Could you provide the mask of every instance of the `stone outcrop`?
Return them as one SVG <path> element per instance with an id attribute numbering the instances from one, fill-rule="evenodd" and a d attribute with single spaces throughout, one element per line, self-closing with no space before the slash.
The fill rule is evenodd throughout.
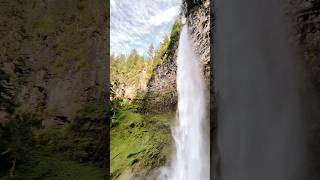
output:
<path id="1" fill-rule="evenodd" d="M 107 25 L 106 27 L 107 16 L 102 1 L 63 1 L 59 0 L 47 1 L 39 1 L 33 0 L 28 2 L 20 1 L 9 1 L 1 3 L 1 18 L 0 30 L 2 39 L 0 41 L 1 48 L 0 57 L 1 64 L 3 64 L 5 70 L 11 75 L 11 81 L 14 85 L 16 102 L 21 105 L 21 109 L 34 113 L 46 124 L 59 124 L 72 120 L 85 103 L 106 103 L 107 99 L 107 48 Z"/>

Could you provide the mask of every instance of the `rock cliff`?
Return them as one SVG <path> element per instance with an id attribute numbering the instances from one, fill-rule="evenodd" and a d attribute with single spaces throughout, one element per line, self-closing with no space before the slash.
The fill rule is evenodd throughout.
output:
<path id="1" fill-rule="evenodd" d="M 319 117 L 320 119 L 320 103 L 319 105 L 320 99 L 320 1 L 296 0 L 292 0 L 291 3 L 294 7 L 291 13 L 292 18 L 295 23 L 298 42 L 299 42 L 299 46 L 304 69 L 304 82 L 307 82 L 305 87 L 303 87 L 304 92 L 304 104 L 307 114 L 304 118 L 305 128 L 307 136 L 306 137 L 306 147 L 307 145 L 306 154 L 306 162 L 307 162 L 305 179 L 318 179 L 320 175 L 320 164 L 319 162 L 320 158 L 319 154 L 320 148 L 319 144 L 320 126 Z"/>
<path id="2" fill-rule="evenodd" d="M 164 62 L 156 67 L 153 71 L 153 74 L 147 85 L 147 91 L 145 101 L 146 112 L 150 112 L 154 113 L 163 112 L 174 111 L 176 107 L 177 101 L 176 77 L 177 66 L 176 62 L 177 56 L 177 52 L 179 41 L 179 34 L 176 34 L 176 38 L 173 43 L 173 48 L 170 50 L 168 49 L 164 57 Z"/>
<path id="3" fill-rule="evenodd" d="M 193 48 L 196 53 L 200 58 L 200 62 L 203 66 L 204 76 L 207 82 L 209 82 L 210 76 L 210 0 L 196 0 L 194 1 L 184 1 L 182 8 L 183 13 L 186 17 L 190 35 L 191 35 L 191 39 L 193 43 Z"/>
<path id="4" fill-rule="evenodd" d="M 177 67 L 176 63 L 178 44 L 179 39 L 176 37 L 174 44 L 173 49 L 171 54 L 167 54 L 163 63 L 155 68 L 153 75 L 148 84 L 148 89 L 145 100 L 146 104 L 146 111 L 151 112 L 158 111 L 156 112 L 175 111 L 177 102 L 176 79 L 176 73 Z M 182 9 L 182 13 L 186 16 L 190 34 L 194 50 L 199 57 L 200 58 L 200 62 L 203 66 L 204 77 L 205 77 L 207 84 L 209 84 L 210 74 L 210 8 L 210 4 L 209 0 L 203 1 L 197 1 L 188 5 L 188 1 L 183 1 Z"/>
<path id="5" fill-rule="evenodd" d="M 147 112 L 157 112 L 174 111 L 176 107 L 177 101 L 176 78 L 176 72 L 177 68 L 176 63 L 176 52 L 170 56 L 165 62 L 156 68 L 155 67 L 154 73 L 148 84 L 148 89 L 145 100 L 146 104 L 145 106 Z M 175 43 L 175 47 L 177 47 L 178 43 Z"/>
<path id="6" fill-rule="evenodd" d="M 74 118 L 83 105 L 87 103 L 106 103 L 107 97 L 107 67 L 106 63 L 107 51 L 107 28 L 106 24 L 107 18 L 105 7 L 101 5 L 103 1 L 78 1 L 74 0 L 68 1 L 54 0 L 50 1 L 46 0 L 41 1 L 33 0 L 27 2 L 15 0 L 1 2 L 0 30 L 1 38 L 0 42 L 1 46 L 0 57 L 0 61 L 6 71 L 10 74 L 17 103 L 21 105 L 21 109 L 34 113 L 43 120 L 44 124 L 59 124 L 70 121 Z"/>

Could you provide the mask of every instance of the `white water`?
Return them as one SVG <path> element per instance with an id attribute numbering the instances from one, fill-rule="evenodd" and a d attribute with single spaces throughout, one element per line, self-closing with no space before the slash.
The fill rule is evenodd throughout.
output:
<path id="1" fill-rule="evenodd" d="M 187 26 L 183 25 L 180 37 L 177 61 L 177 78 L 178 106 L 176 123 L 172 131 L 176 149 L 175 153 L 173 156 L 171 167 L 167 170 L 163 170 L 160 179 L 179 180 L 209 180 L 209 165 L 210 161 L 209 146 L 209 125 L 206 111 L 207 109 L 205 87 L 203 80 L 201 67 L 198 59 L 192 49 L 187 30 Z"/>

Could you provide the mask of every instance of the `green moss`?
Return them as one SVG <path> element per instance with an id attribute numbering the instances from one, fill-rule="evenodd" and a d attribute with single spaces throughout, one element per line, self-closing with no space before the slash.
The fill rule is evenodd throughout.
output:
<path id="1" fill-rule="evenodd" d="M 121 112 L 117 119 L 119 123 L 118 127 L 111 128 L 110 154 L 111 166 L 110 171 L 112 180 L 117 178 L 124 170 L 133 166 L 132 168 L 150 170 L 156 167 L 158 167 L 164 164 L 170 152 L 171 143 L 170 126 L 172 118 L 172 114 L 164 114 L 143 116 L 140 114 L 129 112 Z M 132 124 L 136 126 L 129 126 Z"/>

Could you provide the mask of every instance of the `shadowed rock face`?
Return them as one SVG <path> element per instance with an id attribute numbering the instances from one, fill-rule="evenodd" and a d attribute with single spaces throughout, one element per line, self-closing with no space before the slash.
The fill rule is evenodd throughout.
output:
<path id="1" fill-rule="evenodd" d="M 249 0 L 240 2 L 231 0 L 215 1 L 215 14 L 216 18 L 215 25 L 215 66 L 216 70 L 215 89 L 217 93 L 218 115 L 218 144 L 217 157 L 219 164 L 215 167 L 218 171 L 218 177 L 223 180 L 242 179 L 279 179 L 283 180 L 306 179 L 319 179 L 319 148 L 318 144 L 319 124 L 319 92 L 316 87 L 315 79 L 320 79 L 315 76 L 319 51 L 315 50 L 313 54 L 308 51 L 308 47 L 316 45 L 318 41 L 317 34 L 319 27 L 315 20 L 319 17 L 317 1 L 291 1 L 287 4 L 277 1 L 257 1 Z M 314 64 L 310 65 L 311 60 Z"/>
<path id="2" fill-rule="evenodd" d="M 107 62 L 106 58 L 108 56 L 106 48 L 107 44 L 107 27 L 106 23 L 107 19 L 105 8 L 102 1 L 65 1 L 61 0 L 45 1 L 39 1 L 33 0 L 28 2 L 20 1 L 5 1 L 0 3 L 1 18 L 0 33 L 2 38 L 1 42 L 1 56 L 0 62 L 6 67 L 4 68 L 11 76 L 11 81 L 14 85 L 16 101 L 25 109 L 35 113 L 49 124 L 54 123 L 55 117 L 61 116 L 66 117 L 70 120 L 73 119 L 77 112 L 85 103 L 98 101 L 104 103 L 107 99 Z"/>
<path id="3" fill-rule="evenodd" d="M 319 156 L 320 148 L 319 144 L 320 142 L 319 138 L 320 130 L 320 91 L 320 22 L 320 1 L 314 0 L 310 1 L 304 0 L 291 0 L 293 11 L 291 15 L 296 23 L 297 35 L 300 44 L 304 67 L 305 67 L 304 76 L 304 81 L 310 83 L 304 88 L 307 99 L 304 104 L 305 108 L 308 113 L 305 118 L 306 136 L 307 152 L 306 175 L 305 179 L 319 179 L 320 175 L 320 154 Z"/>
<path id="4" fill-rule="evenodd" d="M 292 180 L 302 178 L 303 173 L 297 172 L 297 169 L 303 169 L 303 160 L 305 152 L 303 134 L 304 108 L 301 103 L 301 92 L 299 88 L 303 86 L 295 49 L 289 42 L 289 25 L 283 10 L 285 4 L 275 0 L 266 1 L 248 0 L 240 2 L 235 0 L 215 1 L 216 25 L 215 35 L 215 89 L 217 93 L 218 117 L 217 145 L 219 150 L 221 180 L 250 180 L 255 179 L 266 180 L 270 179 L 279 180 Z"/>

